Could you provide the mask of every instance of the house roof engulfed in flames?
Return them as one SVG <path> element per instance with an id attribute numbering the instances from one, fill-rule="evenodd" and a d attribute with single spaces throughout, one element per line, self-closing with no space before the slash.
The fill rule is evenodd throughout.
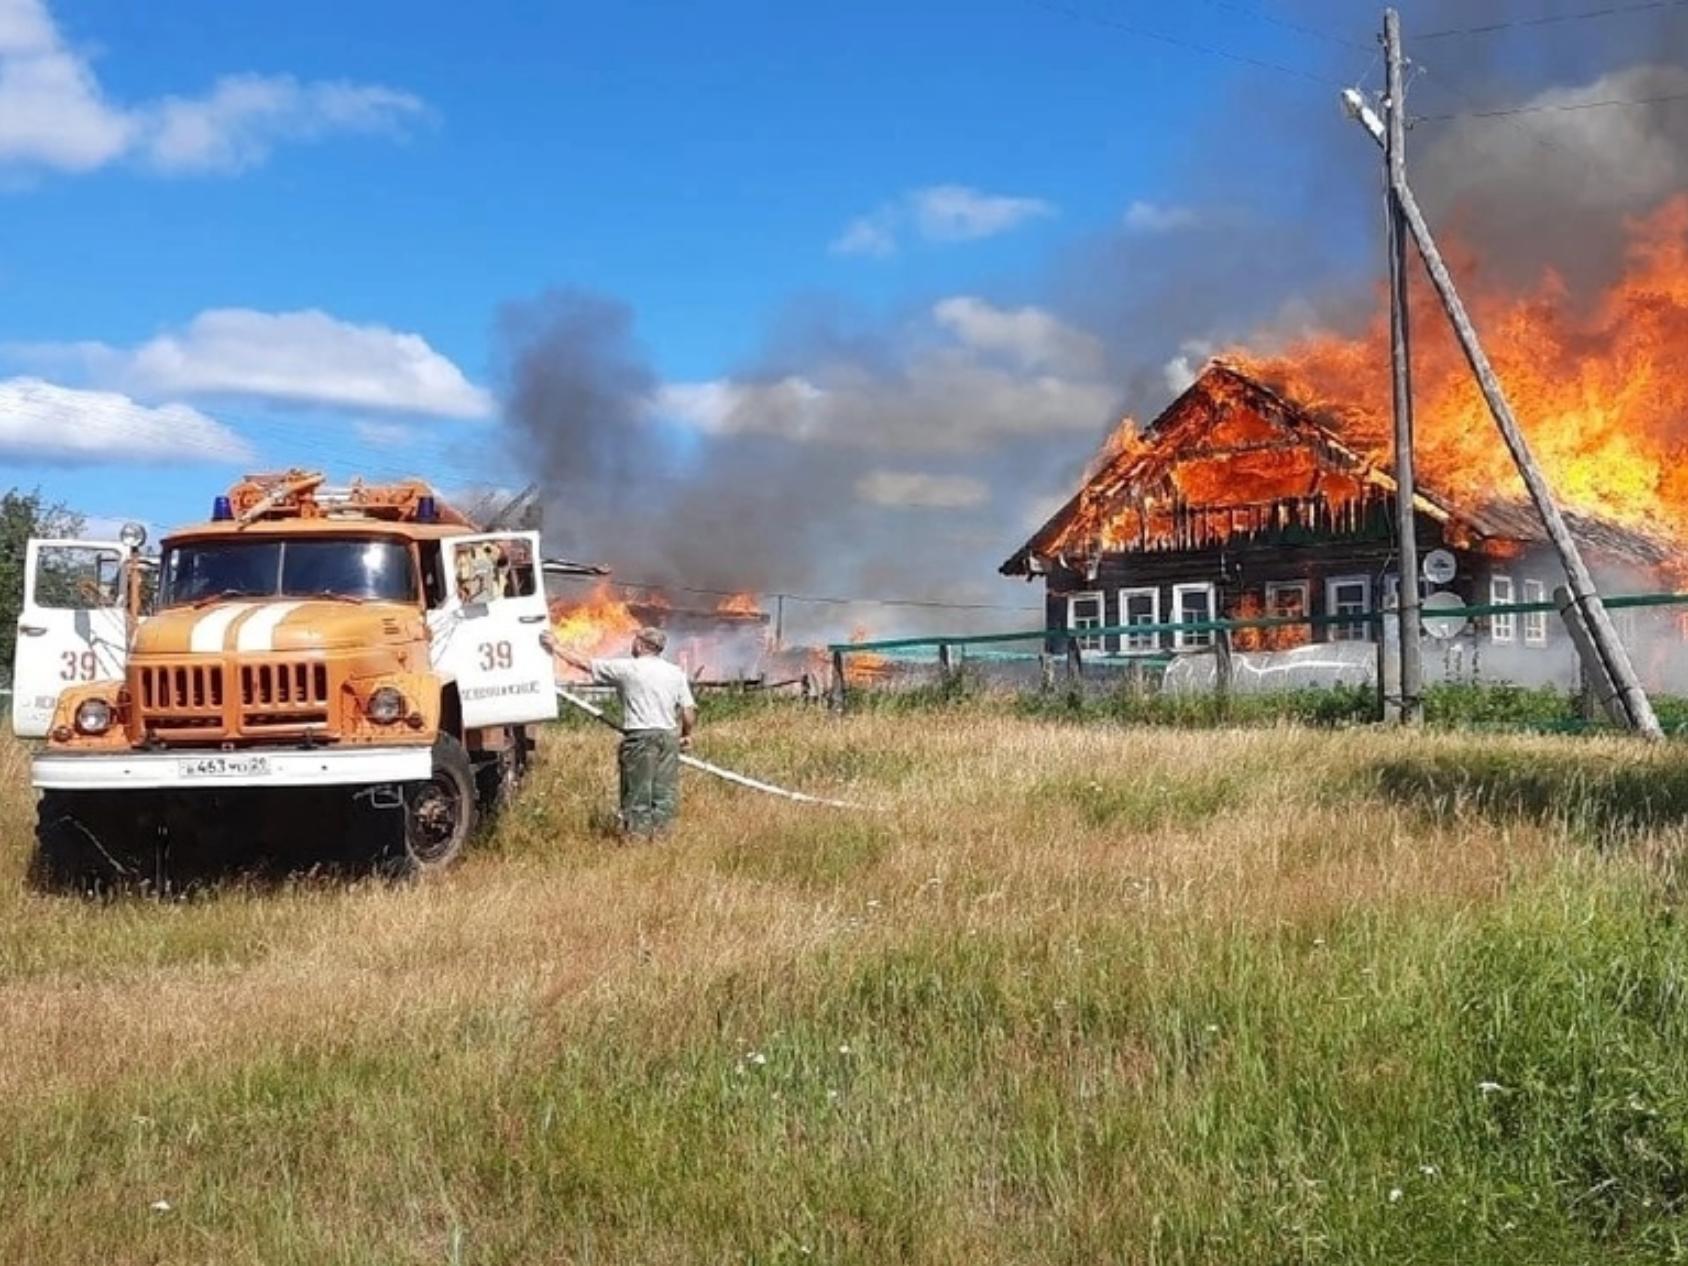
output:
<path id="1" fill-rule="evenodd" d="M 1386 511 L 1398 488 L 1388 471 L 1344 442 L 1334 426 L 1231 364 L 1216 361 L 1154 421 L 1139 431 L 1128 419 L 1104 445 L 1082 487 L 1000 569 L 1007 575 L 1035 575 L 1059 564 L 1080 569 L 1102 554 L 1192 551 L 1256 541 L 1290 542 L 1357 532 Z M 1528 503 L 1501 499 L 1478 504 L 1455 499 L 1421 478 L 1415 502 L 1419 512 L 1440 523 L 1446 539 L 1480 551 L 1506 556 L 1546 537 L 1539 517 Z M 1671 543 L 1597 517 L 1572 513 L 1565 518 L 1580 541 L 1614 561 L 1656 567 L 1681 554 Z"/>

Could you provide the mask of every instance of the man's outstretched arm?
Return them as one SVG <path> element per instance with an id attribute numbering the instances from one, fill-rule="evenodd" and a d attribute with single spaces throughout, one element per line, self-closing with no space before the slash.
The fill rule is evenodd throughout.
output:
<path id="1" fill-rule="evenodd" d="M 553 658 L 589 675 L 592 671 L 592 661 L 559 645 L 551 633 L 547 631 L 540 634 L 540 644 Z"/>

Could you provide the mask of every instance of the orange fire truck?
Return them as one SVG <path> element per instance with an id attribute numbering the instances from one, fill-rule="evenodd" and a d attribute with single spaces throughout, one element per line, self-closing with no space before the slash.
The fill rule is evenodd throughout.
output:
<path id="1" fill-rule="evenodd" d="M 556 715 L 551 663 L 538 638 L 547 618 L 537 532 L 482 532 L 420 482 L 328 488 L 319 474 L 295 471 L 249 477 L 215 500 L 211 521 L 176 531 L 163 541 L 156 563 L 141 556 L 144 533 L 126 530 L 121 541 L 31 541 L 14 679 L 14 732 L 46 740 L 31 767 L 40 798 L 37 865 L 42 879 L 58 885 L 115 880 L 179 849 L 273 855 L 307 840 L 374 839 L 380 856 L 407 873 L 438 868 L 458 857 L 480 814 L 496 808 L 526 767 L 535 725 Z"/>

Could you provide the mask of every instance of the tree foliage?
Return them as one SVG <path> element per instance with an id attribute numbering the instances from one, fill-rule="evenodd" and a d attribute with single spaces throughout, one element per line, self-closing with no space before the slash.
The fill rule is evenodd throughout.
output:
<path id="1" fill-rule="evenodd" d="M 26 493 L 14 487 L 0 496 L 0 676 L 9 678 L 15 647 L 18 621 L 23 602 L 25 551 L 28 540 L 33 537 L 75 537 L 84 530 L 84 518 L 63 504 L 46 501 L 38 489 Z"/>

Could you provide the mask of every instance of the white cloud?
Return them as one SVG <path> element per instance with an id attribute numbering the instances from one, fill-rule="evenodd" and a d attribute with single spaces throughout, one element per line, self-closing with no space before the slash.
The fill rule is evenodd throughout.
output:
<path id="1" fill-rule="evenodd" d="M 1138 199 L 1129 205 L 1123 218 L 1126 228 L 1140 233 L 1165 233 L 1195 226 L 1198 218 L 1193 208 L 1161 204 Z"/>
<path id="2" fill-rule="evenodd" d="M 972 348 L 942 347 L 919 351 L 897 373 L 842 360 L 817 365 L 804 375 L 771 380 L 722 380 L 668 385 L 652 404 L 657 413 L 715 435 L 762 435 L 794 442 L 893 452 L 950 453 L 983 451 L 1011 438 L 1060 433 L 1092 434 L 1117 408 L 1117 390 L 1105 381 L 1029 372 L 983 362 Z"/>
<path id="3" fill-rule="evenodd" d="M 917 225 L 925 238 L 937 241 L 971 240 L 993 236 L 1012 229 L 1029 220 L 1053 215 L 1055 208 L 1047 201 L 1037 198 L 986 194 L 966 186 L 947 184 L 918 189 L 911 196 Z"/>
<path id="4" fill-rule="evenodd" d="M 972 477 L 957 475 L 937 475 L 923 472 L 876 469 L 857 479 L 855 490 L 859 499 L 886 507 L 955 509 L 979 506 L 987 500 L 990 491 L 985 483 Z"/>
<path id="5" fill-rule="evenodd" d="M 956 296 L 939 301 L 932 310 L 935 321 L 968 346 L 1009 355 L 1027 368 L 1043 367 L 1088 374 L 1100 372 L 1103 362 L 1103 348 L 1095 337 L 1066 324 L 1044 309 L 1028 306 L 1012 309 L 1001 308 L 973 296 Z"/>
<path id="6" fill-rule="evenodd" d="M 113 463 L 246 462 L 253 454 L 244 440 L 228 428 L 188 405 L 177 403 L 149 407 L 117 392 L 72 389 L 29 376 L 0 380 L 0 455 L 9 459 L 72 464 Z"/>
<path id="7" fill-rule="evenodd" d="M 361 442 L 373 448 L 394 449 L 406 447 L 417 438 L 412 428 L 402 424 L 382 421 L 358 420 L 353 425 L 354 433 Z"/>
<path id="8" fill-rule="evenodd" d="M 945 243 L 978 240 L 1007 232 L 1030 220 L 1056 214 L 1054 205 L 1040 198 L 988 194 L 964 185 L 944 184 L 914 189 L 852 220 L 828 248 L 837 254 L 883 257 L 896 253 L 903 233 L 912 232 L 927 241 Z"/>
<path id="9" fill-rule="evenodd" d="M 88 59 L 65 42 L 42 0 L 0 0 L 0 162 L 74 172 L 90 171 L 124 157 L 135 157 L 164 172 L 235 170 L 261 162 L 276 142 L 315 139 L 333 133 L 392 133 L 426 111 L 421 101 L 410 94 L 378 86 L 333 82 L 301 83 L 289 76 L 238 75 L 222 77 L 204 97 L 173 97 L 127 105 L 108 100 Z"/>
<path id="10" fill-rule="evenodd" d="M 398 135 L 406 121 L 426 113 L 423 103 L 413 95 L 380 86 L 337 82 L 301 83 L 290 76 L 237 75 L 220 78 L 205 98 L 167 98 L 152 111 L 145 134 L 145 152 L 149 162 L 161 171 L 237 171 L 262 163 L 277 142 L 314 140 L 331 133 Z"/>
<path id="11" fill-rule="evenodd" d="M 96 383 L 147 396 L 229 396 L 338 407 L 379 409 L 464 418 L 489 417 L 494 407 L 489 392 L 469 382 L 460 369 L 416 334 L 343 321 L 319 310 L 272 313 L 236 308 L 203 311 L 179 331 L 167 332 L 129 350 L 102 344 L 14 345 L 5 351 L 26 361 L 77 364 Z"/>
<path id="12" fill-rule="evenodd" d="M 836 254 L 882 257 L 893 254 L 897 246 L 895 231 L 891 218 L 881 212 L 859 217 L 846 226 L 845 230 L 830 244 L 829 250 Z"/>

